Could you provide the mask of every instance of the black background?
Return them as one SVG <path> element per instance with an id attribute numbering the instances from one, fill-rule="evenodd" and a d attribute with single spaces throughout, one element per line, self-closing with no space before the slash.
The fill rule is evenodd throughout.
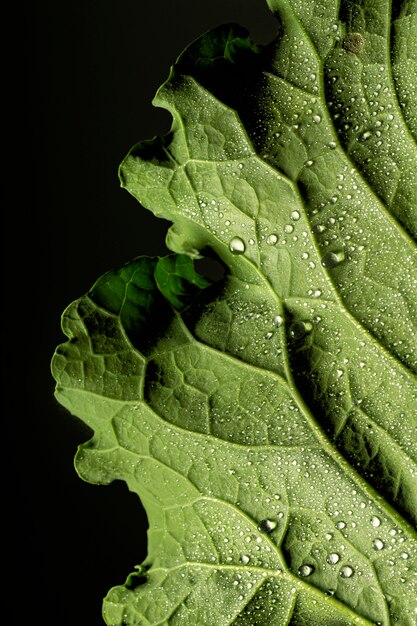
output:
<path id="1" fill-rule="evenodd" d="M 55 347 L 65 339 L 60 330 L 60 316 L 66 305 L 86 292 L 100 275 L 140 254 L 158 255 L 166 252 L 164 241 L 168 223 L 154 217 L 120 187 L 117 172 L 119 164 L 134 143 L 166 132 L 170 125 L 170 114 L 151 105 L 156 89 L 168 77 L 169 67 L 187 44 L 215 25 L 234 21 L 248 28 L 255 42 L 266 43 L 275 35 L 276 23 L 264 0 L 211 0 L 205 3 L 194 0 L 77 0 L 70 2 L 47 0 L 28 3 L 20 36 L 16 38 L 14 55 L 18 58 L 15 78 L 24 93 L 13 113 L 19 119 L 13 128 L 24 129 L 5 170 L 14 200 L 8 211 L 9 219 L 3 234 L 3 371 L 6 436 L 4 447 L 7 463 L 3 478 L 4 492 L 10 503 L 5 509 L 12 530 L 4 535 L 10 563 L 5 570 L 11 589 L 5 610 L 10 609 L 9 624 L 33 624 L 68 626 L 102 626 L 101 603 L 110 586 L 120 584 L 146 554 L 146 517 L 138 499 L 120 481 L 104 487 L 87 484 L 77 477 L 72 463 L 77 446 L 92 434 L 54 400 L 50 361 Z"/>

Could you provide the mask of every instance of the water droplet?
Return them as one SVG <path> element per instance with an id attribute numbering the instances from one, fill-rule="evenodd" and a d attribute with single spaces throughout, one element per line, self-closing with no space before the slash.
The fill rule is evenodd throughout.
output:
<path id="1" fill-rule="evenodd" d="M 375 528 L 380 526 L 381 522 L 380 518 L 376 516 L 372 516 L 370 521 L 371 521 L 372 526 L 375 527 Z"/>
<path id="2" fill-rule="evenodd" d="M 327 563 L 332 564 L 336 564 L 340 559 L 340 558 L 339 554 L 335 553 L 329 553 L 326 559 Z"/>
<path id="3" fill-rule="evenodd" d="M 372 547 L 376 550 L 381 550 L 384 548 L 384 544 L 381 539 L 377 538 L 372 543 Z"/>
<path id="4" fill-rule="evenodd" d="M 305 577 L 309 576 L 313 573 L 315 568 L 314 567 L 313 565 L 305 564 L 304 564 L 299 567 L 298 572 L 297 572 L 299 576 Z"/>
<path id="5" fill-rule="evenodd" d="M 409 554 L 405 552 L 404 552 L 400 554 L 400 557 L 405 560 L 409 558 Z"/>
<path id="6" fill-rule="evenodd" d="M 265 533 L 270 533 L 277 527 L 278 523 L 274 520 L 269 519 L 265 519 L 260 522 L 258 526 L 258 530 Z"/>
<path id="7" fill-rule="evenodd" d="M 372 135 L 372 131 L 368 130 L 367 130 L 363 132 L 359 139 L 361 140 L 359 141 L 365 141 L 371 137 Z"/>
<path id="8" fill-rule="evenodd" d="M 276 315 L 274 318 L 274 322 L 275 326 L 279 328 L 282 325 L 283 319 L 281 315 Z"/>
<path id="9" fill-rule="evenodd" d="M 327 533 L 325 534 L 325 538 L 328 542 L 329 541 L 333 538 L 333 534 L 331 533 Z"/>
<path id="10" fill-rule="evenodd" d="M 308 322 L 301 321 L 291 324 L 289 331 L 291 337 L 295 339 L 301 339 L 312 330 L 312 323 Z"/>
<path id="11" fill-rule="evenodd" d="M 235 236 L 230 240 L 229 245 L 229 249 L 232 253 L 237 255 L 245 253 L 246 247 L 244 242 L 240 237 L 236 236 Z"/>
<path id="12" fill-rule="evenodd" d="M 321 116 L 317 115 L 314 115 L 313 118 L 312 117 L 314 123 L 320 123 L 321 119 Z"/>
<path id="13" fill-rule="evenodd" d="M 336 143 L 335 141 L 331 141 L 329 144 L 329 148 L 331 149 L 335 149 L 336 147 Z"/>
<path id="14" fill-rule="evenodd" d="M 300 219 L 300 215 L 299 211 L 295 210 L 291 212 L 291 216 L 290 214 L 292 220 L 297 221 Z"/>
<path id="15" fill-rule="evenodd" d="M 288 234 L 292 233 L 294 229 L 294 227 L 292 225 L 288 224 L 284 226 L 284 232 Z"/>
<path id="16" fill-rule="evenodd" d="M 240 560 L 241 560 L 242 563 L 245 564 L 249 563 L 250 557 L 246 555 L 242 555 Z"/>
<path id="17" fill-rule="evenodd" d="M 278 236 L 274 233 L 272 233 L 267 237 L 266 242 L 269 245 L 275 245 L 278 241 Z"/>
<path id="18" fill-rule="evenodd" d="M 336 524 L 336 528 L 340 530 L 344 529 L 346 527 L 346 523 L 343 521 L 338 521 Z"/>
<path id="19" fill-rule="evenodd" d="M 273 336 L 273 332 L 269 331 L 265 334 L 264 338 L 267 340 L 271 339 Z"/>
<path id="20" fill-rule="evenodd" d="M 334 251 L 326 253 L 322 258 L 321 261 L 322 266 L 326 268 L 331 268 L 335 267 L 344 261 L 345 257 L 344 250 Z"/>
<path id="21" fill-rule="evenodd" d="M 354 570 L 350 566 L 346 565 L 340 569 L 339 575 L 343 578 L 349 578 L 354 574 Z"/>

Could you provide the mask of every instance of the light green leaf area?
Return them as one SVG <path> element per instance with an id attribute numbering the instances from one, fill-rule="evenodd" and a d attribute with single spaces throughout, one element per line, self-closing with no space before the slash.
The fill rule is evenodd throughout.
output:
<path id="1" fill-rule="evenodd" d="M 75 464 L 82 479 L 103 485 L 120 478 L 140 497 L 149 519 L 148 556 L 104 601 L 103 616 L 107 626 L 212 626 L 240 625 L 275 626 L 416 625 L 417 617 L 417 225 L 416 73 L 417 7 L 415 1 L 362 0 L 268 0 L 278 19 L 276 40 L 264 47 L 253 45 L 244 30 L 236 26 L 219 27 L 192 44 L 179 59 L 153 102 L 173 113 L 173 126 L 167 136 L 135 145 L 120 167 L 121 184 L 147 208 L 172 223 L 166 242 L 174 254 L 160 260 L 141 257 L 101 278 L 87 295 L 71 305 L 63 316 L 63 329 L 70 340 L 58 348 L 53 363 L 58 400 L 95 430 L 93 438 L 79 447 Z M 219 258 L 227 274 L 211 284 L 195 271 L 193 260 L 207 255 Z"/>

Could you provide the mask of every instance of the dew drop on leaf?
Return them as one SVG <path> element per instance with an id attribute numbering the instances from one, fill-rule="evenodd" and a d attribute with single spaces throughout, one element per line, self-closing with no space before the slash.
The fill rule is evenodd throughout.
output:
<path id="1" fill-rule="evenodd" d="M 276 315 L 274 318 L 274 323 L 277 328 L 278 328 L 282 325 L 283 319 L 281 315 Z"/>
<path id="2" fill-rule="evenodd" d="M 331 268 L 335 267 L 344 261 L 345 257 L 344 250 L 334 251 L 326 253 L 322 258 L 321 261 L 322 266 L 326 268 Z"/>
<path id="3" fill-rule="evenodd" d="M 277 523 L 275 520 L 269 519 L 265 519 L 260 522 L 258 526 L 258 530 L 265 533 L 270 533 L 277 527 Z"/>
<path id="4" fill-rule="evenodd" d="M 269 245 L 275 245 L 278 241 L 278 236 L 274 233 L 272 233 L 267 237 L 266 242 Z"/>
<path id="5" fill-rule="evenodd" d="M 242 564 L 248 564 L 250 559 L 250 557 L 246 555 L 242 555 L 240 561 L 241 559 Z"/>
<path id="6" fill-rule="evenodd" d="M 384 544 L 381 539 L 377 538 L 373 540 L 372 546 L 373 548 L 378 551 L 383 549 L 384 545 Z"/>
<path id="7" fill-rule="evenodd" d="M 304 564 L 299 567 L 298 572 L 297 572 L 299 576 L 306 577 L 311 575 L 314 571 L 314 566 L 308 564 Z"/>
<path id="8" fill-rule="evenodd" d="M 375 528 L 380 526 L 381 522 L 380 518 L 376 516 L 372 516 L 371 519 L 371 523 L 374 528 L 375 526 Z"/>
<path id="9" fill-rule="evenodd" d="M 229 245 L 229 249 L 233 254 L 237 255 L 245 253 L 246 247 L 244 242 L 240 237 L 236 236 L 235 236 L 230 240 Z"/>
<path id="10" fill-rule="evenodd" d="M 370 138 L 372 135 L 372 131 L 368 130 L 366 130 L 360 135 L 359 140 L 363 142 Z"/>
<path id="11" fill-rule="evenodd" d="M 332 553 L 328 554 L 326 559 L 327 563 L 332 564 L 336 564 L 340 559 L 340 558 L 339 554 L 335 553 Z"/>
<path id="12" fill-rule="evenodd" d="M 309 322 L 299 321 L 301 322 L 296 322 L 291 325 L 289 330 L 290 336 L 294 339 L 301 339 L 312 330 L 312 324 Z"/>
<path id="13" fill-rule="evenodd" d="M 342 578 L 349 578 L 354 574 L 354 570 L 350 566 L 346 565 L 341 568 L 339 573 Z"/>

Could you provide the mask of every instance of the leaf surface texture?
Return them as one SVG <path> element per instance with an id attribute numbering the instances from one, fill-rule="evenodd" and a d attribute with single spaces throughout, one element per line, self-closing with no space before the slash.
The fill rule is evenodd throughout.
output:
<path id="1" fill-rule="evenodd" d="M 268 0 L 278 19 L 276 40 L 265 46 L 254 45 L 243 28 L 233 25 L 220 26 L 197 40 L 180 56 L 153 103 L 172 112 L 173 124 L 169 135 L 135 145 L 120 166 L 120 182 L 143 206 L 172 223 L 166 240 L 173 254 L 161 259 L 140 257 L 99 279 L 90 292 L 71 305 L 63 315 L 63 329 L 70 340 L 58 348 L 53 360 L 58 400 L 95 430 L 93 438 L 79 448 L 75 462 L 81 478 L 98 484 L 121 479 L 140 497 L 149 519 L 148 559 L 105 597 L 103 615 L 108 626 L 338 625 L 371 624 L 410 626 L 417 623 L 416 583 L 417 457 L 417 263 L 416 88 L 417 4 L 407 0 L 392 7 L 388 0 L 337 1 Z M 219 280 L 208 280 L 195 271 L 200 257 L 212 257 L 225 271 Z"/>

